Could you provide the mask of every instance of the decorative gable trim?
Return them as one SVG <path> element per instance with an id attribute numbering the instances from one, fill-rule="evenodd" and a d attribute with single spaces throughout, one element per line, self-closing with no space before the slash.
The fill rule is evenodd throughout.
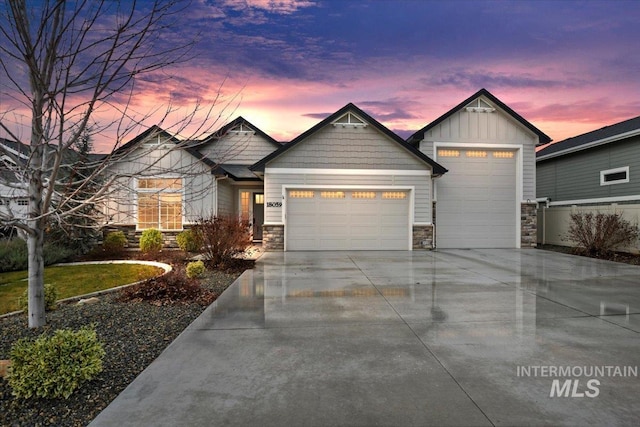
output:
<path id="1" fill-rule="evenodd" d="M 257 172 L 264 172 L 266 165 L 271 161 L 280 156 L 326 126 L 331 125 L 345 116 L 350 113 L 367 124 L 373 127 L 399 145 L 424 162 L 431 166 L 433 175 L 438 176 L 443 175 L 448 170 L 411 145 L 406 142 L 400 137 L 353 104 L 354 103 L 350 103 L 339 110 L 300 135 L 290 142 L 272 153 L 250 167 L 250 170 Z"/>
<path id="2" fill-rule="evenodd" d="M 331 123 L 335 127 L 341 126 L 344 127 L 367 127 L 367 123 L 362 119 L 352 112 L 348 112 L 348 113 L 344 115 Z"/>
<path id="3" fill-rule="evenodd" d="M 545 134 L 497 98 L 487 90 L 483 88 L 456 106 L 446 113 L 415 133 L 408 138 L 407 142 L 415 146 L 424 139 L 425 133 L 438 125 L 459 111 L 465 108 L 475 100 L 481 97 L 484 97 L 497 107 L 510 116 L 538 137 L 538 141 L 537 146 L 546 144 L 552 141 L 550 137 Z"/>

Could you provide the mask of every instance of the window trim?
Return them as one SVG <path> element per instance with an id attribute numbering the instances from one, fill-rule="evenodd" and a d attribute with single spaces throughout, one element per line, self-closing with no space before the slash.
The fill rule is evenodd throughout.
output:
<path id="1" fill-rule="evenodd" d="M 622 167 L 605 170 L 600 171 L 600 185 L 602 186 L 619 184 L 626 183 L 630 182 L 629 171 L 629 166 L 624 166 L 626 167 Z M 612 174 L 620 173 L 625 172 L 625 179 L 618 179 L 610 181 L 606 181 L 606 176 Z"/>
<path id="2" fill-rule="evenodd" d="M 165 231 L 169 232 L 174 231 L 180 231 L 184 230 L 185 220 L 185 202 L 184 179 L 182 176 L 169 175 L 171 176 L 147 176 L 135 178 L 135 223 L 136 231 L 143 231 L 150 228 L 141 228 L 139 220 L 139 194 L 154 194 L 158 195 L 165 194 L 180 194 L 181 198 L 180 203 L 180 228 L 162 228 L 161 214 L 160 209 L 160 197 L 158 197 L 158 222 L 157 227 L 150 227 L 152 228 L 156 228 L 161 231 Z M 170 188 L 161 189 L 155 188 L 140 188 L 138 183 L 142 180 L 155 180 L 153 179 L 172 180 L 179 180 L 181 185 L 180 189 Z"/>

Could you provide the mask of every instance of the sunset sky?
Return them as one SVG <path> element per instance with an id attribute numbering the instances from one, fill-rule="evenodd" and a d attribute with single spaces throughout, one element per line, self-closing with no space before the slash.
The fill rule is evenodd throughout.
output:
<path id="1" fill-rule="evenodd" d="M 179 39 L 199 34 L 192 61 L 165 72 L 172 77 L 158 82 L 148 76 L 137 83 L 135 107 L 141 111 L 169 101 L 187 106 L 199 98 L 206 103 L 214 99 L 223 81 L 221 106 L 235 96 L 222 118 L 230 120 L 241 115 L 278 140 L 288 141 L 351 101 L 388 127 L 405 137 L 443 114 L 481 88 L 485 88 L 556 141 L 640 115 L 640 1 L 484 1 L 240 0 L 194 0 L 184 14 L 185 21 L 169 36 Z"/>

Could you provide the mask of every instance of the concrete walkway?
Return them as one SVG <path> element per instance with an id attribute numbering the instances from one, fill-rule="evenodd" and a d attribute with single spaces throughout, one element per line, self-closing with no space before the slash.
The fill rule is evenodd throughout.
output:
<path id="1" fill-rule="evenodd" d="M 265 253 L 254 270 L 245 273 L 164 351 L 94 422 L 90 426 L 220 426 L 531 425 L 637 425 L 640 418 L 640 267 L 576 257 L 538 250 L 451 250 L 432 252 L 336 252 Z M 552 375 L 562 369 L 562 376 Z"/>

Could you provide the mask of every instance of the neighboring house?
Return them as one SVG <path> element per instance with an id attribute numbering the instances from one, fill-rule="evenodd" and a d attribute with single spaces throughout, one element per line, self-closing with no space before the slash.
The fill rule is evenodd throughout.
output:
<path id="1" fill-rule="evenodd" d="M 130 239 L 135 240 L 145 228 L 158 228 L 167 236 L 174 235 L 195 222 L 198 218 L 213 215 L 230 215 L 248 219 L 253 225 L 253 237 L 269 250 L 405 250 L 429 248 L 516 248 L 536 246 L 535 146 L 551 141 L 548 137 L 483 88 L 405 141 L 353 104 L 346 105 L 288 143 L 280 144 L 241 116 L 202 141 L 182 141 L 155 125 L 117 150 L 109 175 L 116 178 L 112 198 L 104 205 L 107 226 L 127 230 Z"/>
<path id="2" fill-rule="evenodd" d="M 1 138 L 0 139 L 0 145 L 2 145 L 0 152 L 0 220 L 7 220 L 11 218 L 22 218 L 26 217 L 28 209 L 28 198 L 26 186 L 20 174 L 20 168 L 16 167 L 16 161 L 25 160 L 28 156 L 28 147 L 21 143 Z M 13 156 L 3 154 L 6 152 Z"/>
<path id="3" fill-rule="evenodd" d="M 544 226 L 540 228 L 539 238 L 541 242 L 566 245 L 570 243 L 564 238 L 568 227 L 570 213 L 575 211 L 610 212 L 622 212 L 631 221 L 637 223 L 640 210 L 640 116 L 549 145 L 538 151 L 536 156 L 537 184 L 537 198 L 545 206 L 542 211 Z"/>
<path id="4" fill-rule="evenodd" d="M 539 130 L 486 90 L 482 89 L 410 137 L 408 141 L 449 170 L 446 176 L 435 181 L 433 197 L 436 229 L 435 239 L 437 248 L 515 248 L 536 246 L 536 214 L 535 191 L 536 182 L 535 159 L 535 147 L 550 142 L 550 138 Z"/>

